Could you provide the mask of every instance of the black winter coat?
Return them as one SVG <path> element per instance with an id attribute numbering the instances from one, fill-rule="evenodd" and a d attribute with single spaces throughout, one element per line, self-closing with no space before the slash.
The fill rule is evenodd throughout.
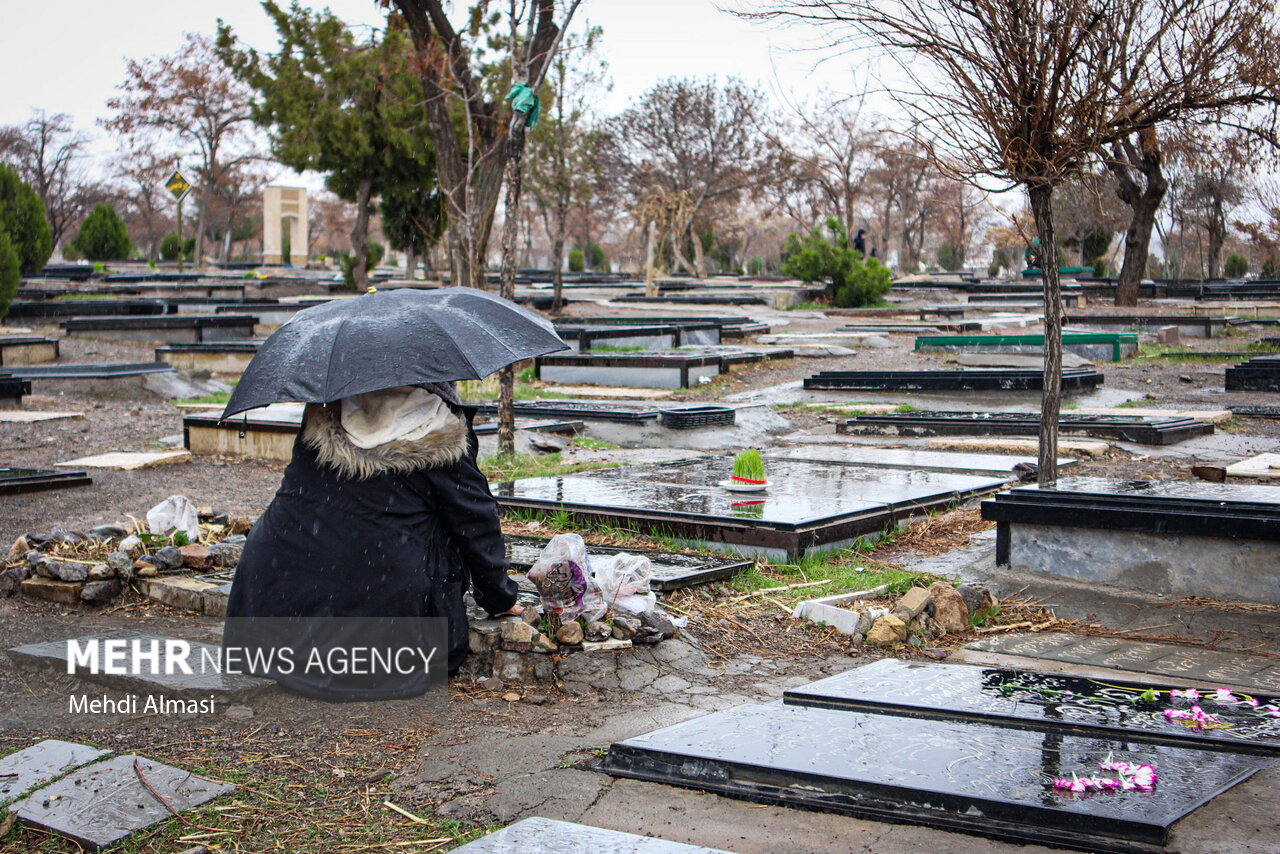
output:
<path id="1" fill-rule="evenodd" d="M 347 441 L 333 408 L 311 405 L 277 495 L 250 532 L 229 598 L 227 618 L 259 617 L 443 617 L 448 619 L 448 670 L 454 672 L 468 653 L 468 628 L 463 596 L 469 581 L 478 604 L 491 614 L 507 611 L 517 602 L 517 586 L 508 576 L 497 506 L 476 463 L 476 438 L 470 427 L 472 411 L 458 417 L 456 429 L 412 443 L 399 442 L 364 452 Z M 415 696 L 426 690 L 426 684 L 384 684 L 367 691 L 318 680 L 272 674 L 285 687 L 321 699 L 360 700 Z"/>

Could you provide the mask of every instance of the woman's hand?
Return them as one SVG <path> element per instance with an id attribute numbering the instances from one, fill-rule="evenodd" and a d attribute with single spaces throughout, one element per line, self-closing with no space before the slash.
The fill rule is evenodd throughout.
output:
<path id="1" fill-rule="evenodd" d="M 524 612 L 525 609 L 523 605 L 517 604 L 510 609 L 499 614 L 499 616 L 521 616 Z"/>

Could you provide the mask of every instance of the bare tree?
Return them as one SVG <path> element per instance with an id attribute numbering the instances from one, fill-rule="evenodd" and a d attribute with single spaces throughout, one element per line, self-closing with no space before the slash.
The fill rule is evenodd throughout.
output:
<path id="1" fill-rule="evenodd" d="M 23 125 L 0 129 L 0 158 L 11 163 L 27 183 L 36 191 L 44 205 L 52 236 L 53 245 L 57 247 L 72 228 L 94 204 L 107 198 L 105 188 L 88 178 L 83 166 L 89 139 L 83 132 L 75 129 L 70 116 L 62 113 L 50 115 L 43 111 L 35 111 L 30 119 Z"/>
<path id="2" fill-rule="evenodd" d="M 209 214 L 217 188 L 224 183 L 227 173 L 244 162 L 260 158 L 245 136 L 251 124 L 249 88 L 237 81 L 217 56 L 214 41 L 205 35 L 189 33 L 183 46 L 174 54 L 142 60 L 128 60 L 125 80 L 119 87 L 121 94 L 106 103 L 117 115 L 103 122 L 105 128 L 127 137 L 148 130 L 169 136 L 174 148 L 194 149 L 199 196 L 195 250 L 196 264 L 202 266 Z"/>
<path id="3" fill-rule="evenodd" d="M 1042 244 L 1045 291 L 1045 358 L 1038 477 L 1043 484 L 1055 481 L 1061 374 L 1061 305 L 1052 203 L 1054 190 L 1088 160 L 1134 132 L 1205 113 L 1274 100 L 1280 56 L 1274 5 L 1264 0 L 894 0 L 767 0 L 757 17 L 817 23 L 847 36 L 842 45 L 885 50 L 909 82 L 895 88 L 915 136 L 943 171 L 976 182 L 1025 187 Z"/>
<path id="4" fill-rule="evenodd" d="M 172 172 L 176 158 L 172 153 L 159 151 L 152 145 L 138 139 L 132 139 L 120 149 L 110 167 L 114 178 L 115 191 L 124 203 L 122 214 L 136 245 L 142 248 L 146 257 L 152 260 L 158 259 L 160 242 L 173 224 L 174 199 L 164 186 Z"/>
<path id="5" fill-rule="evenodd" d="M 623 173 L 636 202 L 658 193 L 665 196 L 681 195 L 688 201 L 681 211 L 683 217 L 671 230 L 672 251 L 689 272 L 700 277 L 707 275 L 702 243 L 695 232 L 695 226 L 713 204 L 737 199 L 742 192 L 760 183 L 766 175 L 769 162 L 766 141 L 757 131 L 752 118 L 761 94 L 732 79 L 722 87 L 713 82 L 670 79 L 658 84 L 636 105 L 618 116 L 613 124 L 614 153 L 621 159 Z M 684 249 L 691 246 L 694 257 L 690 264 Z"/>
<path id="6" fill-rule="evenodd" d="M 605 77 L 606 67 L 597 52 L 602 30 L 592 28 L 578 37 L 566 37 L 558 56 L 551 65 L 545 89 L 551 89 L 551 107 L 529 134 L 529 188 L 551 243 L 551 265 L 553 273 L 552 314 L 559 314 L 563 306 L 563 266 L 571 209 L 586 202 L 597 183 L 599 140 L 599 131 L 588 123 L 594 102 L 608 87 Z"/>

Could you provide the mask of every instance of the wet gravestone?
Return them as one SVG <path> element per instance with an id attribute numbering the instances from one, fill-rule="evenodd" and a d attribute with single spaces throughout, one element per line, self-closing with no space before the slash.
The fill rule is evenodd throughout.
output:
<path id="1" fill-rule="evenodd" d="M 0 802 L 20 797 L 35 788 L 43 785 L 70 770 L 109 755 L 110 751 L 59 740 L 49 739 L 0 758 Z"/>
<path id="2" fill-rule="evenodd" d="M 1189 695 L 1185 686 L 1170 683 L 1146 684 L 1037 673 L 1030 671 L 884 659 L 786 692 L 783 698 L 787 704 L 971 720 L 998 719 L 1057 729 L 1066 728 L 1120 738 L 1139 730 L 1144 739 L 1213 746 L 1280 757 L 1280 698 L 1239 692 L 1204 691 Z M 1197 704 L 1212 720 L 1181 717 Z M 1167 708 L 1179 714 L 1165 715 Z"/>
<path id="3" fill-rule="evenodd" d="M 1199 747 L 1140 741 L 1135 737 L 1011 726 L 995 721 L 960 721 L 780 704 L 739 706 L 612 744 L 604 769 L 617 776 L 666 783 L 753 800 L 837 812 L 857 817 L 920 824 L 1013 840 L 1096 851 L 1152 854 L 1166 843 L 1170 826 L 1215 796 L 1272 764 L 1274 759 Z M 1075 793 L 1054 788 L 1054 779 L 1099 775 L 1099 764 L 1117 760 L 1156 768 L 1160 778 L 1153 788 Z"/>
<path id="4" fill-rule="evenodd" d="M 107 847 L 139 830 L 172 817 L 170 810 L 181 812 L 236 790 L 232 785 L 205 779 L 185 770 L 130 755 L 116 757 L 84 767 L 39 790 L 10 807 L 22 821 L 67 837 L 84 846 L 96 850 Z"/>
<path id="5" fill-rule="evenodd" d="M 535 817 L 525 819 L 454 850 L 456 854 L 565 854 L 571 852 L 607 852 L 611 854 L 730 854 L 724 851 L 679 843 L 573 823 Z"/>

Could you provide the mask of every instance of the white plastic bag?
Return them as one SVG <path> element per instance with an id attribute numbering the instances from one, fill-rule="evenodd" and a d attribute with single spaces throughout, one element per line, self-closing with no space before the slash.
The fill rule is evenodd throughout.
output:
<path id="1" fill-rule="evenodd" d="M 548 612 L 559 614 L 564 621 L 584 617 L 589 621 L 600 619 L 606 611 L 606 605 L 593 575 L 583 539 L 578 534 L 560 534 L 552 538 L 528 573 L 528 577 L 538 589 L 543 605 Z"/>
<path id="2" fill-rule="evenodd" d="M 656 594 L 650 591 L 651 561 L 645 556 L 622 553 L 616 555 L 597 558 L 593 565 L 596 580 L 599 585 L 605 601 L 611 607 L 634 614 L 640 614 L 656 608 Z"/>
<path id="3" fill-rule="evenodd" d="M 188 497 L 174 494 L 149 510 L 145 516 L 150 533 L 164 535 L 183 531 L 192 543 L 197 542 L 200 533 L 197 508 Z"/>

